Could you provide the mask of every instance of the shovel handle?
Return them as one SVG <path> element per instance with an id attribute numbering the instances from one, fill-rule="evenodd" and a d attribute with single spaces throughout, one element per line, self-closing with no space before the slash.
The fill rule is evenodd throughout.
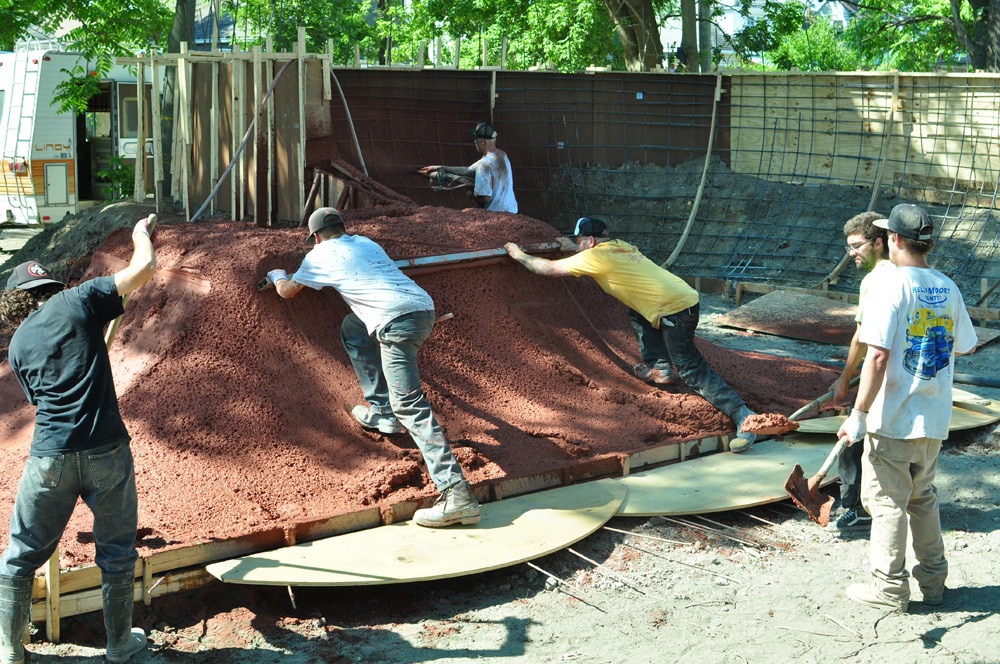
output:
<path id="1" fill-rule="evenodd" d="M 795 421 L 818 406 L 822 405 L 834 397 L 834 390 L 832 389 L 821 396 L 802 407 L 789 416 L 790 420 Z M 860 375 L 853 378 L 849 383 L 848 387 L 854 387 L 860 382 Z"/>
<path id="2" fill-rule="evenodd" d="M 837 459 L 844 449 L 848 440 L 846 436 L 838 439 L 838 441 L 824 462 L 820 469 L 816 474 L 813 479 L 817 483 L 825 477 L 833 463 Z"/>

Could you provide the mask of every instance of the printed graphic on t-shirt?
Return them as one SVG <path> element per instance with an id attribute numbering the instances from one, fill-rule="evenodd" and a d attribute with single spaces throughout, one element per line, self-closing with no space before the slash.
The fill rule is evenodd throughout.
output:
<path id="1" fill-rule="evenodd" d="M 912 315 L 907 317 L 907 324 L 904 348 L 903 366 L 907 372 L 922 380 L 929 380 L 937 375 L 938 371 L 949 366 L 952 350 L 954 344 L 953 321 L 947 311 L 936 311 L 931 308 L 919 308 Z M 924 303 L 943 303 L 947 298 L 947 293 L 923 295 L 918 293 L 918 300 Z"/>

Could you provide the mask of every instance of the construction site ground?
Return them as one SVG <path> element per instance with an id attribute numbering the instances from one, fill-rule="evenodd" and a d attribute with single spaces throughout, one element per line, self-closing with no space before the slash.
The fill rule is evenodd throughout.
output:
<path id="1" fill-rule="evenodd" d="M 523 564 L 485 574 L 419 584 L 329 589 L 237 586 L 215 583 L 206 588 L 154 599 L 151 606 L 136 605 L 135 621 L 150 633 L 151 649 L 136 662 L 291 663 L 338 662 L 726 662 L 847 661 L 856 662 L 997 662 L 1000 649 L 1000 563 L 995 554 L 1000 544 L 1000 426 L 955 433 L 942 452 L 937 482 L 950 569 L 949 590 L 943 607 L 924 607 L 915 591 L 910 614 L 888 614 L 854 604 L 843 594 L 847 584 L 867 579 L 867 537 L 863 534 L 836 535 L 820 529 L 787 501 L 773 505 L 674 520 L 659 518 L 618 518 L 571 548 L 534 561 L 535 567 Z M 734 305 L 718 296 L 703 295 L 700 335 L 720 346 L 817 361 L 844 359 L 843 347 L 796 341 L 718 327 L 712 321 Z M 31 662 L 89 662 L 102 655 L 104 635 L 100 613 L 62 619 L 62 644 L 46 643 L 43 623 L 35 624 Z M 958 360 L 958 372 L 1000 376 L 1000 343 Z M 972 392 L 1000 400 L 1000 390 L 961 385 Z M 135 217 L 123 212 L 122 226 Z"/>

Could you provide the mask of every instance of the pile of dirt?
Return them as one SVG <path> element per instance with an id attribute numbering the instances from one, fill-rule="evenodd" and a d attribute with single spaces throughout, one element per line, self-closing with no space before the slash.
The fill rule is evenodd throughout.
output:
<path id="1" fill-rule="evenodd" d="M 234 536 L 372 505 L 427 495 L 434 492 L 418 452 L 407 434 L 389 437 L 361 431 L 348 411 L 362 400 L 358 383 L 339 339 L 339 325 L 348 308 L 334 290 L 305 290 L 292 300 L 280 300 L 273 291 L 257 293 L 253 285 L 268 269 L 295 269 L 307 249 L 301 229 L 264 230 L 241 223 L 199 223 L 160 226 L 157 251 L 158 275 L 131 298 L 112 355 L 121 409 L 133 441 L 140 500 L 140 527 L 150 535 L 144 546 L 172 546 Z M 438 324 L 419 355 L 423 384 L 458 458 L 473 483 L 567 467 L 581 461 L 732 431 L 732 422 L 686 388 L 648 386 L 631 375 L 637 347 L 623 307 L 587 279 L 545 279 L 511 262 L 419 275 L 415 280 L 434 297 L 438 314 L 453 312 L 454 318 Z M 558 233 L 546 223 L 520 215 L 399 205 L 345 213 L 350 232 L 370 236 L 396 258 L 496 247 L 511 239 L 524 244 L 552 240 Z M 791 412 L 832 382 L 837 372 L 809 363 L 699 344 L 711 364 L 757 410 Z M 33 414 L 6 364 L 0 371 L 0 525 L 7 522 L 31 435 Z M 90 516 L 78 509 L 62 541 L 63 564 L 90 562 Z M 107 274 L 125 264 L 132 246 L 127 228 L 109 236 L 84 278 Z"/>

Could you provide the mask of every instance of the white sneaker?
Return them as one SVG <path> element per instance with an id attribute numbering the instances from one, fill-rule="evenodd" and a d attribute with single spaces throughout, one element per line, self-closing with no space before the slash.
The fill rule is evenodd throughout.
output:
<path id="1" fill-rule="evenodd" d="M 371 430 L 377 430 L 384 434 L 394 434 L 403 432 L 405 429 L 394 415 L 386 415 L 374 413 L 369 407 L 358 405 L 353 408 L 352 414 L 356 420 L 360 423 L 363 428 Z"/>

